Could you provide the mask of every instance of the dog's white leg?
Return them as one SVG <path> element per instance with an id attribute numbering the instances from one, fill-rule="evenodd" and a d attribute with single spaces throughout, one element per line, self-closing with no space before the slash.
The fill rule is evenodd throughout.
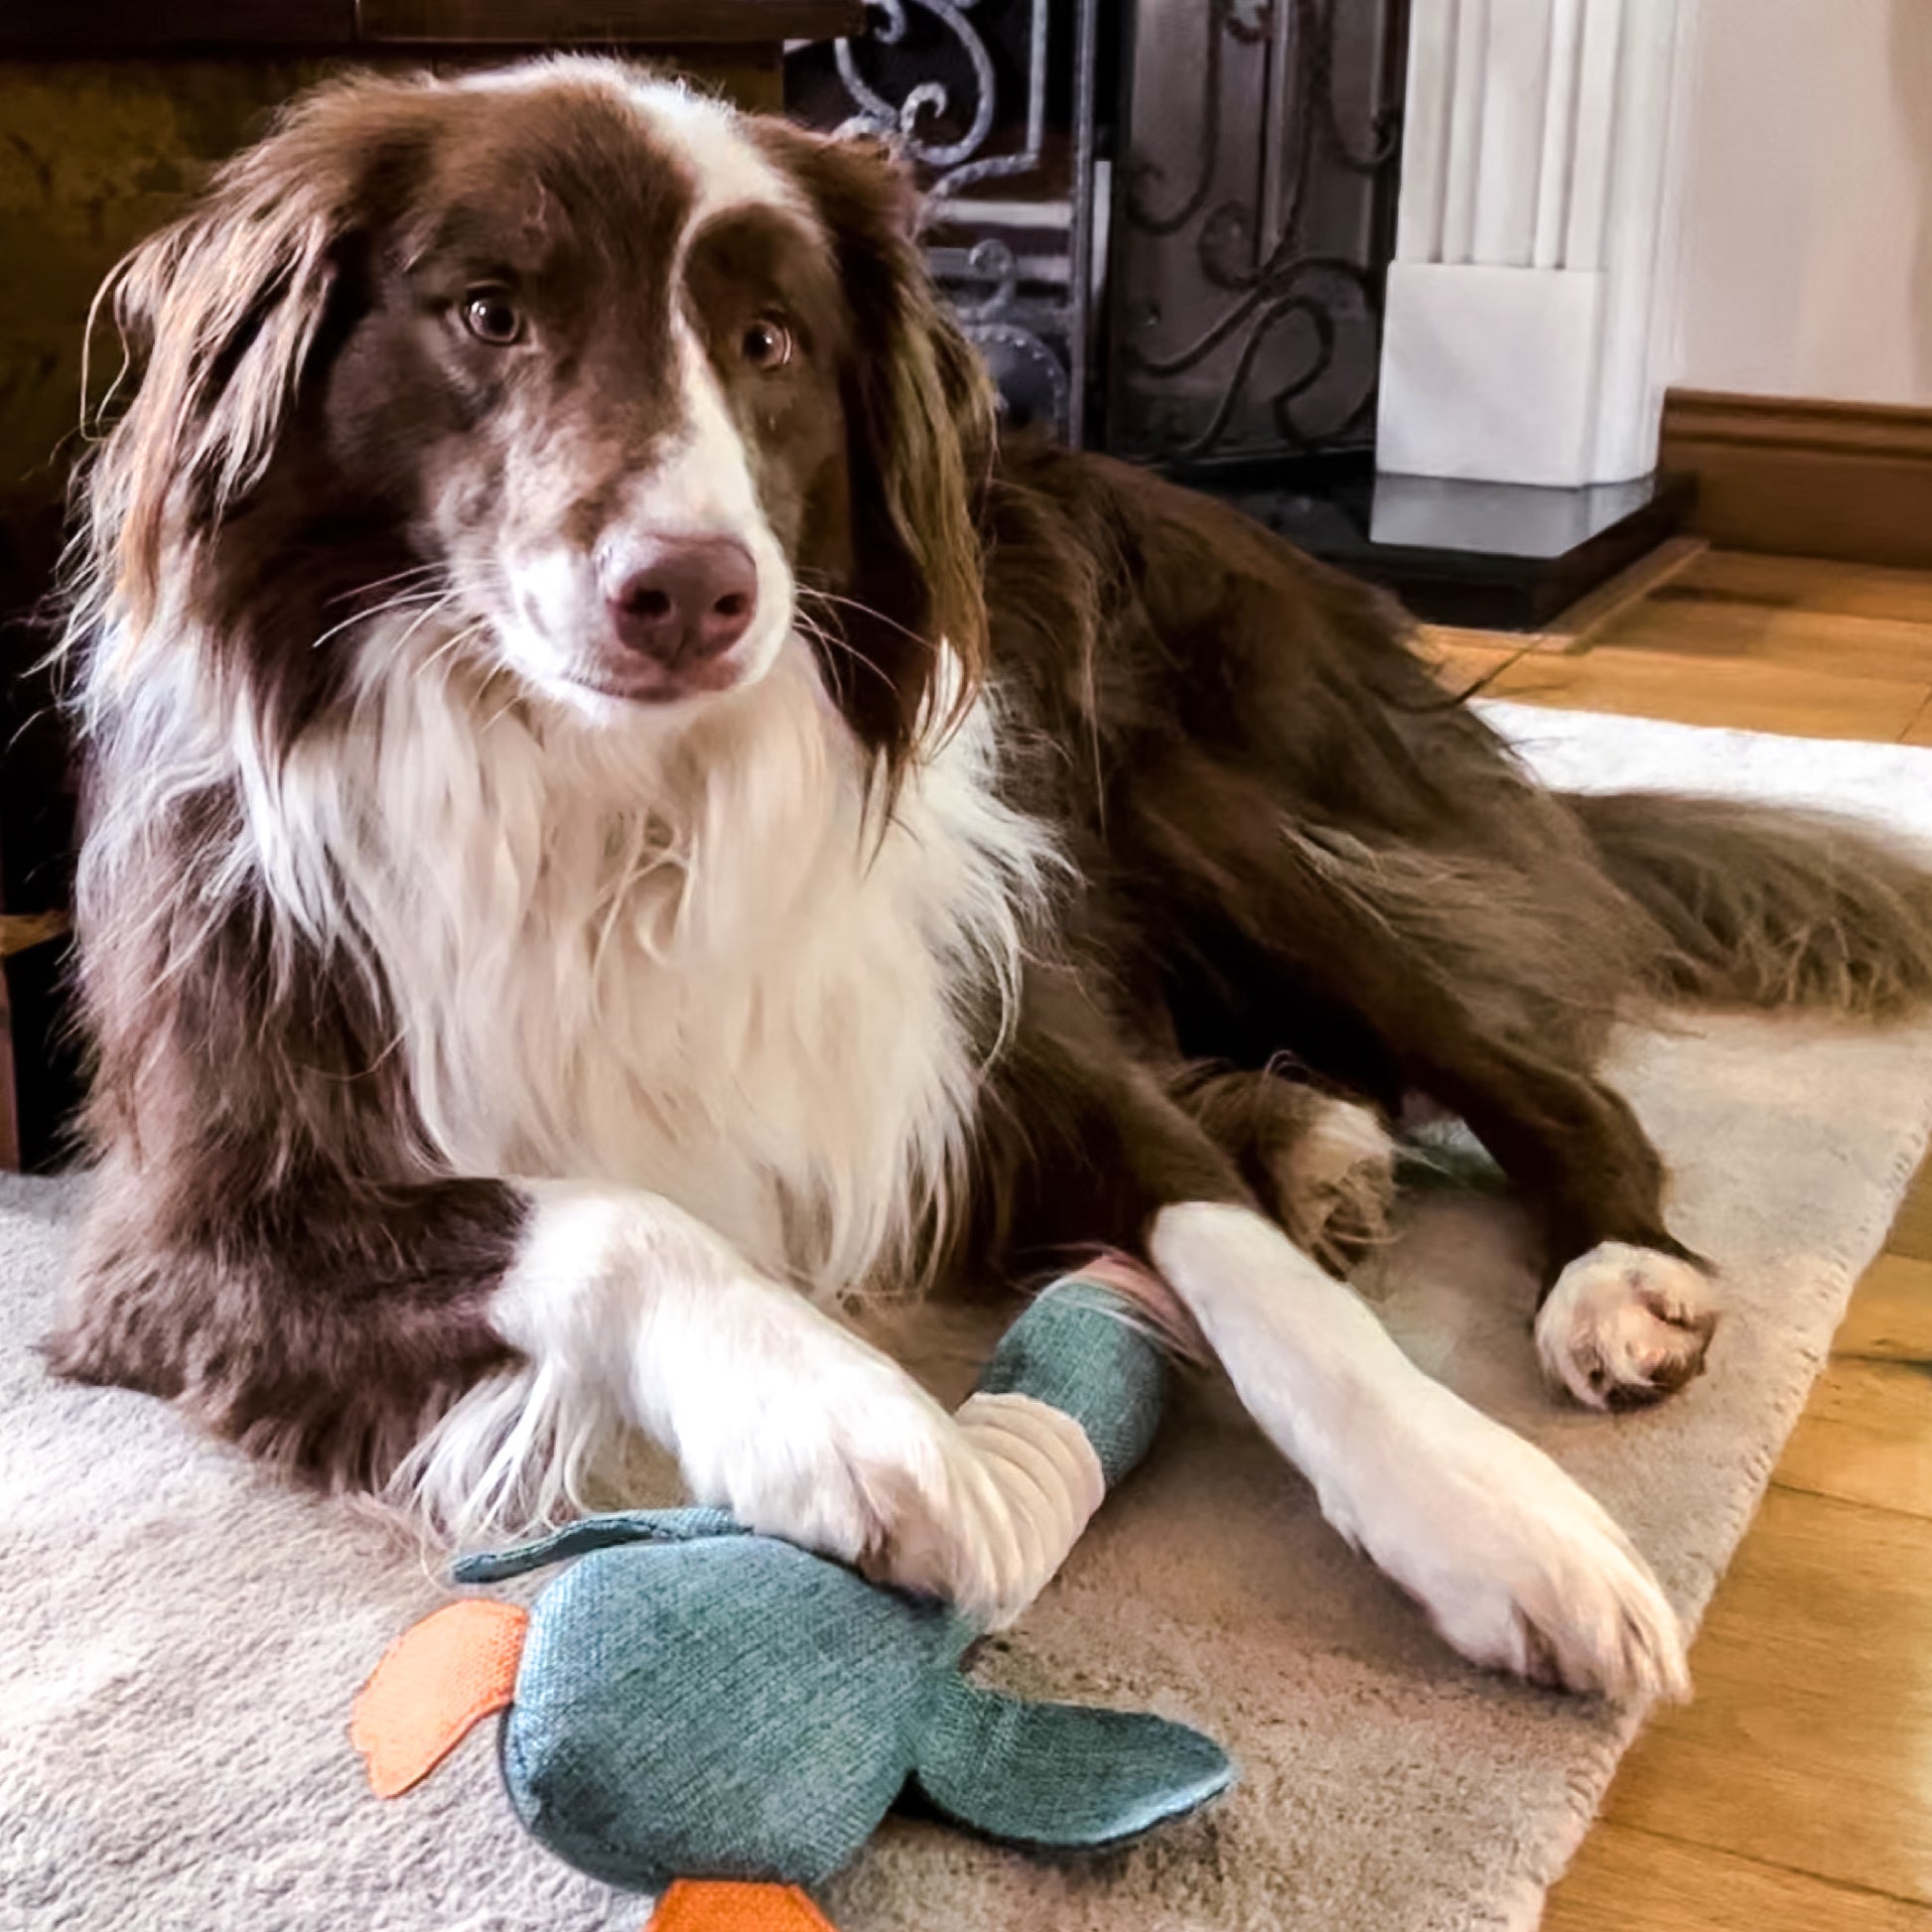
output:
<path id="1" fill-rule="evenodd" d="M 747 1525 L 860 1565 L 884 1581 L 936 1593 L 997 1622 L 1018 1609 L 1035 1585 L 1014 1496 L 997 1483 L 958 1425 L 901 1368 L 790 1290 L 758 1274 L 710 1229 L 660 1197 L 553 1183 L 528 1184 L 533 1209 L 517 1258 L 491 1301 L 491 1321 L 526 1364 L 472 1394 L 422 1444 L 400 1478 L 410 1500 L 467 1539 L 530 1515 L 532 1497 L 552 1507 L 570 1494 L 569 1468 L 596 1449 L 591 1437 L 630 1425 L 673 1451 L 695 1498 L 727 1507 Z"/>
<path id="2" fill-rule="evenodd" d="M 1705 1276 L 1693 1265 L 1662 1252 L 1606 1241 L 1565 1267 L 1535 1321 L 1537 1350 L 1548 1375 L 1587 1406 L 1614 1410 L 1653 1401 L 1678 1389 L 1702 1371 L 1717 1319 Z"/>
<path id="3" fill-rule="evenodd" d="M 1156 1218 L 1150 1247 L 1157 1264 L 1199 1322 L 1252 1416 L 1313 1485 L 1326 1519 L 1422 1603 L 1443 1635 L 1468 1659 L 1545 1682 L 1617 1696 L 1686 1693 L 1688 1683 L 1680 1625 L 1642 1559 L 1606 1513 L 1545 1454 L 1417 1370 L 1354 1292 L 1327 1275 L 1260 1215 L 1230 1204 L 1190 1203 L 1168 1207 Z"/>

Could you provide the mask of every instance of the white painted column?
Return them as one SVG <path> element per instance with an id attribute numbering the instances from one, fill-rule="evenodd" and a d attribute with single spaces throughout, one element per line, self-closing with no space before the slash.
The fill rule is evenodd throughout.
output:
<path id="1" fill-rule="evenodd" d="M 1396 260 L 1389 269 L 1377 452 L 1378 468 L 1399 474 L 1568 486 L 1638 479 L 1654 468 L 1668 353 L 1694 0 L 1413 0 Z"/>

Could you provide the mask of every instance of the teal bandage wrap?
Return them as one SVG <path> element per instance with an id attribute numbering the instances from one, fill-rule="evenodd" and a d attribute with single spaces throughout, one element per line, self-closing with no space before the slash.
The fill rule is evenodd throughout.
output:
<path id="1" fill-rule="evenodd" d="M 1074 1277 L 1057 1283 L 1039 1296 L 1007 1331 L 976 1386 L 982 1394 L 1024 1393 L 1072 1418 L 1093 1447 L 1110 1489 L 1141 1459 L 1154 1438 L 1163 1409 L 1167 1371 L 1164 1355 L 1140 1311 L 1111 1289 Z"/>

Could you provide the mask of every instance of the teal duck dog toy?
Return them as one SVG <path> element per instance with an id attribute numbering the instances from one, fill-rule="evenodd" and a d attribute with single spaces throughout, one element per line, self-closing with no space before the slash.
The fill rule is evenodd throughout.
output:
<path id="1" fill-rule="evenodd" d="M 379 1794 L 392 1797 L 425 1777 L 477 1721 L 503 1710 L 500 1762 L 511 1803 L 528 1831 L 565 1862 L 621 1888 L 661 1894 L 651 1932 L 740 1932 L 825 1925 L 804 1891 L 848 1863 L 908 1786 L 957 1824 L 1015 1845 L 1057 1849 L 1109 1845 L 1196 1807 L 1230 1783 L 1231 1765 L 1210 1738 L 1152 1715 L 1021 1700 L 973 1684 L 960 1668 L 981 1627 L 947 1605 L 875 1586 L 843 1566 L 744 1528 L 717 1510 L 690 1508 L 593 1516 L 519 1549 L 460 1561 L 456 1581 L 483 1585 L 575 1558 L 527 1609 L 479 1597 L 453 1602 L 404 1635 L 358 1697 L 351 1730 Z M 1101 1280 L 1074 1276 L 1044 1292 L 1008 1331 L 958 1420 L 1032 1529 L 1037 1591 L 1057 1569 L 1101 1498 L 1143 1455 L 1160 1418 L 1166 1366 L 1141 1306 Z"/>

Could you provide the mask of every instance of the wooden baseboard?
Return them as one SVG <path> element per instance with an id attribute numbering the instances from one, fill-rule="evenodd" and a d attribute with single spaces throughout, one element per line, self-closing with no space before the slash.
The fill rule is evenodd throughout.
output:
<path id="1" fill-rule="evenodd" d="M 1825 557 L 1873 565 L 1932 570 L 1932 410 L 1672 390 L 1664 406 L 1661 463 L 1665 469 L 1694 476 L 1700 487 L 1691 527 L 1717 547 Z"/>

